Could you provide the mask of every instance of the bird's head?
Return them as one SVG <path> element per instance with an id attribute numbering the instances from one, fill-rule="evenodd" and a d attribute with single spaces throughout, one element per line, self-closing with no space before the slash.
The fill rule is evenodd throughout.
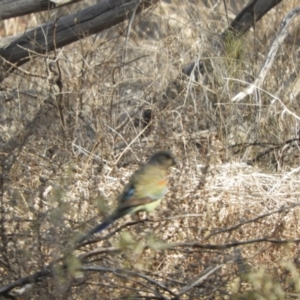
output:
<path id="1" fill-rule="evenodd" d="M 149 161 L 150 164 L 157 164 L 167 169 L 175 165 L 176 164 L 176 160 L 172 153 L 169 151 L 159 151 L 152 155 L 152 156 Z"/>

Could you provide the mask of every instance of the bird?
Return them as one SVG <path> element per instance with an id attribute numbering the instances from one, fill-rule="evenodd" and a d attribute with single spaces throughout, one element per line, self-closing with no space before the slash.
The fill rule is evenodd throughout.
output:
<path id="1" fill-rule="evenodd" d="M 118 205 L 115 211 L 105 219 L 102 223 L 95 227 L 84 237 L 79 241 L 81 242 L 96 233 L 100 233 L 114 222 L 126 215 L 136 213 L 141 211 L 152 212 L 160 203 L 168 190 L 167 185 L 167 178 L 169 169 L 176 164 L 176 159 L 170 151 L 162 150 L 153 154 L 147 163 L 141 166 L 138 170 L 134 172 L 129 181 L 125 186 L 122 193 L 117 197 Z"/>

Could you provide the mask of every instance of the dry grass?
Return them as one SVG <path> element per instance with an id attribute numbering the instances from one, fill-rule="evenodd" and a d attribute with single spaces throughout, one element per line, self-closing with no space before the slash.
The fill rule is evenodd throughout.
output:
<path id="1" fill-rule="evenodd" d="M 126 39 L 126 23 L 55 52 L 62 76 L 64 103 L 64 127 L 50 95 L 45 57 L 36 58 L 22 68 L 39 75 L 35 77 L 20 73 L 11 75 L 3 84 L 8 97 L 0 101 L 0 148 L 15 138 L 25 142 L 4 182 L 1 221 L 0 275 L 2 286 L 35 272 L 63 254 L 67 244 L 81 232 L 86 232 L 115 206 L 115 198 L 132 172 L 156 150 L 168 148 L 177 156 L 179 163 L 170 176 L 170 192 L 151 220 L 131 223 L 132 217 L 126 217 L 107 230 L 95 243 L 86 244 L 74 253 L 88 256 L 80 265 L 73 255 L 64 259 L 69 271 L 58 265 L 54 270 L 54 276 L 36 283 L 22 296 L 31 299 L 179 299 L 174 296 L 200 278 L 197 284 L 182 295 L 181 299 L 299 299 L 298 243 L 282 244 L 273 241 L 297 239 L 300 235 L 298 223 L 300 211 L 295 204 L 299 204 L 299 143 L 298 66 L 297 39 L 283 46 L 264 84 L 259 107 L 254 97 L 248 97 L 242 104 L 229 101 L 244 87 L 244 82 L 252 82 L 261 66 L 281 19 L 298 1 L 283 3 L 272 11 L 241 41 L 229 41 L 221 56 L 209 43 L 228 26 L 221 1 L 207 1 L 207 7 L 200 1 L 172 1 L 173 5 L 164 3 L 136 17 L 129 39 Z M 178 80 L 182 67 L 194 59 L 202 59 L 208 73 L 195 82 L 192 77 Z M 43 116 L 32 128 L 28 126 L 41 110 Z M 256 240 L 252 243 L 236 246 L 232 243 Z M 145 119 L 150 108 L 152 113 L 150 122 Z M 114 232 L 121 224 L 128 224 L 122 230 Z M 263 214 L 267 216 L 247 222 Z"/>

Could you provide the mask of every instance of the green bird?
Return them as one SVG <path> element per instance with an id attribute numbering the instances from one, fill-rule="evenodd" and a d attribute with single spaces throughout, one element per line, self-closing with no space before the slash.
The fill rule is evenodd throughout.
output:
<path id="1" fill-rule="evenodd" d="M 102 231 L 109 226 L 115 221 L 123 216 L 141 211 L 151 212 L 158 206 L 167 192 L 167 179 L 169 168 L 176 164 L 176 160 L 170 151 L 159 151 L 153 155 L 146 164 L 145 164 L 132 175 L 128 183 L 124 188 L 123 192 L 118 197 L 118 208 L 100 224 L 91 230 L 84 239 Z"/>

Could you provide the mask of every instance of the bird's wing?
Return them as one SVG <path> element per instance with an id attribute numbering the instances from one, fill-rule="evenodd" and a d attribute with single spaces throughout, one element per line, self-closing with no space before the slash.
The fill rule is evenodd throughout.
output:
<path id="1" fill-rule="evenodd" d="M 163 198 L 167 191 L 167 175 L 165 170 L 151 165 L 145 165 L 144 167 L 134 173 L 131 178 L 129 182 L 125 187 L 123 191 L 120 195 L 118 199 L 119 204 L 123 204 L 123 203 L 128 201 L 128 203 L 134 199 L 133 202 L 137 202 L 140 198 L 142 202 L 145 201 L 145 204 Z"/>
<path id="2" fill-rule="evenodd" d="M 154 199 L 150 197 L 139 198 L 135 198 L 133 197 L 128 200 L 120 203 L 118 209 L 121 210 L 132 207 L 139 206 L 143 206 L 153 202 L 154 201 L 155 201 L 161 198 L 156 198 Z"/>

